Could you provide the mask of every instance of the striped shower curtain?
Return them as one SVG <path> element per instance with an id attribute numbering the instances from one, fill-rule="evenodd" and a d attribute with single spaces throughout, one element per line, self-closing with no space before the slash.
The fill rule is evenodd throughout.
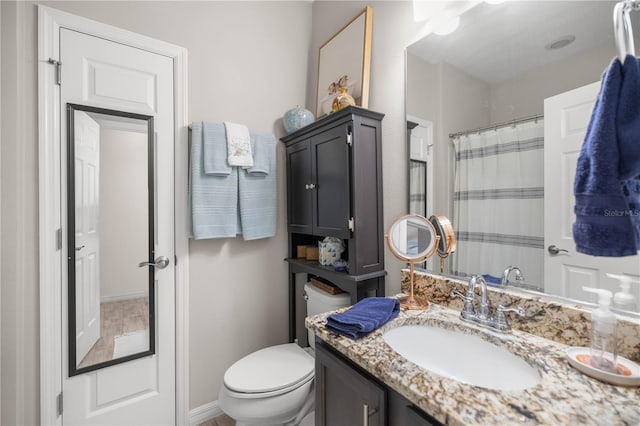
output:
<path id="1" fill-rule="evenodd" d="M 456 231 L 458 246 L 452 260 L 454 273 L 462 275 L 484 274 L 499 277 L 507 266 L 514 265 L 520 267 L 526 282 L 543 286 L 543 236 L 544 197 L 543 166 L 544 132 L 543 119 L 513 125 L 509 125 L 481 132 L 454 137 L 453 141 L 456 157 L 453 225 Z"/>

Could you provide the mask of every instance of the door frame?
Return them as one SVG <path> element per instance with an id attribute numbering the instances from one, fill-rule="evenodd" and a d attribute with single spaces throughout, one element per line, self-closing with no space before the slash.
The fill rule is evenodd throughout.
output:
<path id="1" fill-rule="evenodd" d="M 188 314 L 189 288 L 189 262 L 188 249 L 189 225 L 187 189 L 188 179 L 187 50 L 181 47 L 38 4 L 38 117 L 39 135 L 38 139 L 39 171 L 39 278 L 40 313 L 40 420 L 43 425 L 62 425 L 62 417 L 58 413 L 58 396 L 62 391 L 62 298 L 63 290 L 61 236 L 62 223 L 61 210 L 61 133 L 60 87 L 57 83 L 56 68 L 48 59 L 59 60 L 59 28 L 65 28 L 127 45 L 172 58 L 174 77 L 174 101 L 175 243 L 176 263 L 175 267 L 176 351 L 176 424 L 189 424 L 189 318 Z M 62 80 L 64 80 L 64 64 L 62 64 Z"/>

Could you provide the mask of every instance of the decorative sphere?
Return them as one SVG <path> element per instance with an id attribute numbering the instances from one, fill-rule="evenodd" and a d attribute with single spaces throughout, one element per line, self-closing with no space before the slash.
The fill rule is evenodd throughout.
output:
<path id="1" fill-rule="evenodd" d="M 291 133 L 297 130 L 310 124 L 314 121 L 314 117 L 311 111 L 308 110 L 299 106 L 290 110 L 285 113 L 283 120 L 285 129 L 287 133 Z"/>

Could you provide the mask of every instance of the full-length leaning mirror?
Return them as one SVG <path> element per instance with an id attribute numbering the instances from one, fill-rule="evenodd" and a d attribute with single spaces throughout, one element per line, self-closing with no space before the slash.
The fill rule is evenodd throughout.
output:
<path id="1" fill-rule="evenodd" d="M 154 236 L 153 163 L 153 117 L 74 104 L 68 104 L 67 214 L 68 218 L 68 278 L 69 376 L 74 375 L 149 355 L 154 353 L 154 269 L 143 263 L 153 259 Z"/>
<path id="2" fill-rule="evenodd" d="M 457 238 L 457 248 L 444 262 L 443 273 L 463 277 L 479 274 L 496 285 L 511 285 L 577 301 L 595 302 L 593 296 L 583 291 L 582 286 L 605 288 L 619 293 L 619 283 L 606 273 L 624 274 L 633 278 L 631 293 L 635 295 L 635 303 L 614 307 L 620 312 L 640 313 L 640 256 L 609 258 L 587 256 L 576 252 L 572 237 L 575 165 L 598 90 L 601 75 L 616 55 L 613 24 L 614 1 L 506 1 L 499 4 L 480 2 L 462 15 L 458 29 L 447 35 L 430 34 L 406 47 L 406 102 L 409 169 L 420 166 L 420 174 L 412 174 L 409 180 L 410 213 L 418 211 L 428 217 L 436 213 L 450 218 Z M 518 267 L 525 280 L 516 280 L 514 271 L 510 266 Z M 440 266 L 433 262 L 430 267 L 439 274 Z M 636 31 L 636 47 L 640 44 Z"/>

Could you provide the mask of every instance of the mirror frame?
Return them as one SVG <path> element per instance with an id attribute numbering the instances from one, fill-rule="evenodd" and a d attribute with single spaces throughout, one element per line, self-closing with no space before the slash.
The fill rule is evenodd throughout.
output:
<path id="1" fill-rule="evenodd" d="M 76 289 L 75 264 L 76 260 L 75 249 L 75 142 L 74 111 L 83 111 L 89 113 L 95 113 L 139 120 L 147 122 L 147 140 L 148 154 L 147 158 L 148 176 L 148 261 L 153 263 L 155 242 L 155 184 L 155 176 L 154 127 L 153 116 L 139 114 L 72 103 L 67 103 L 67 176 L 67 274 L 68 284 L 67 288 L 68 356 L 68 376 L 70 377 L 155 354 L 155 272 L 153 267 L 148 267 L 149 342 L 148 350 L 79 368 L 77 364 L 77 355 L 75 338 L 76 322 Z"/>
<path id="2" fill-rule="evenodd" d="M 440 241 L 437 249 L 437 253 L 442 259 L 446 258 L 456 250 L 457 241 L 452 223 L 445 215 L 432 215 L 429 219 L 435 229 L 438 236 L 440 236 Z"/>
<path id="3" fill-rule="evenodd" d="M 440 238 L 431 222 L 426 217 L 416 214 L 407 214 L 399 217 L 390 225 L 389 230 L 385 237 L 389 250 L 399 259 L 411 264 L 419 263 L 427 260 L 435 254 L 438 248 L 440 242 Z M 400 252 L 392 242 L 392 232 L 398 223 L 411 218 L 416 218 L 424 221 L 431 235 L 431 242 L 427 248 L 421 252 L 419 256 L 410 257 Z"/>

